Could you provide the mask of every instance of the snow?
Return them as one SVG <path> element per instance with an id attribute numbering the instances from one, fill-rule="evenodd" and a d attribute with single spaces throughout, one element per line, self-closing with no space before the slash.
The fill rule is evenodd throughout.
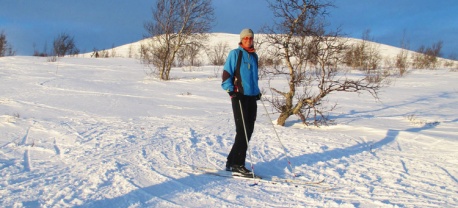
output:
<path id="1" fill-rule="evenodd" d="M 254 181 L 231 179 L 203 174 L 180 171 L 178 167 L 189 165 L 213 168 L 223 168 L 234 137 L 234 124 L 229 97 L 220 87 L 221 80 L 216 72 L 221 72 L 221 66 L 204 66 L 197 68 L 177 68 L 172 71 L 173 80 L 165 82 L 146 75 L 148 69 L 135 59 L 125 58 L 96 59 L 90 58 L 62 58 L 53 63 L 42 57 L 0 57 L 0 207 L 310 207 L 458 207 L 458 113 L 456 109 L 458 102 L 458 73 L 447 69 L 411 71 L 407 76 L 398 79 L 380 93 L 381 101 L 377 102 L 368 94 L 341 93 L 332 95 L 329 101 L 338 103 L 338 108 L 330 114 L 337 124 L 323 127 L 304 127 L 296 117 L 291 117 L 285 127 L 275 126 L 286 151 L 282 148 L 261 102 L 258 102 L 258 117 L 250 146 L 256 173 L 283 178 L 292 178 L 287 159 L 301 177 L 313 180 L 325 179 L 322 187 L 261 183 L 257 186 L 250 186 Z M 266 80 L 260 80 L 261 88 L 267 88 Z M 269 113 L 272 108 L 265 102 Z"/>

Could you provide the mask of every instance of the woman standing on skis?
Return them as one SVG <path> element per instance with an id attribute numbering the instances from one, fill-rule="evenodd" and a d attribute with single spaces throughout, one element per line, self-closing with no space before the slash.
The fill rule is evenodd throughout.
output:
<path id="1" fill-rule="evenodd" d="M 222 79 L 222 87 L 229 95 L 231 99 L 236 131 L 235 141 L 227 158 L 226 170 L 246 176 L 253 173 L 245 167 L 246 154 L 251 136 L 253 132 L 257 113 L 257 106 L 256 101 L 262 97 L 258 85 L 258 57 L 255 51 L 253 43 L 254 37 L 254 32 L 250 29 L 243 29 L 240 34 L 239 48 L 230 51 L 223 70 Z"/>

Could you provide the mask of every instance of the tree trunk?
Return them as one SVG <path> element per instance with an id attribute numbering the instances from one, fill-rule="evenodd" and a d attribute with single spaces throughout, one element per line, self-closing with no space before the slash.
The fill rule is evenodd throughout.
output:
<path id="1" fill-rule="evenodd" d="M 277 125 L 284 126 L 288 117 L 291 116 L 286 112 L 282 112 L 277 120 Z"/>

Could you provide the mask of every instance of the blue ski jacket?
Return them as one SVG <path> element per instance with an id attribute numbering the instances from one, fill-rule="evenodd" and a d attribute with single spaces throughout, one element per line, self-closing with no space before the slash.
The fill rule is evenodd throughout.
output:
<path id="1" fill-rule="evenodd" d="M 256 96 L 260 94 L 260 90 L 258 84 L 258 57 L 256 53 L 250 53 L 245 50 L 240 46 L 236 49 L 233 49 L 229 54 L 227 59 L 225 63 L 222 78 L 222 88 L 228 92 L 238 92 L 244 95 L 249 96 Z M 240 51 L 242 51 L 242 58 L 239 70 L 236 70 L 237 60 Z"/>

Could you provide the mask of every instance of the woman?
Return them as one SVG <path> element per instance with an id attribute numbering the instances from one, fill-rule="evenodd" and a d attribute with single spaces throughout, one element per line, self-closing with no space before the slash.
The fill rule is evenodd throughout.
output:
<path id="1" fill-rule="evenodd" d="M 253 174 L 245 166 L 246 153 L 248 148 L 248 144 L 254 129 L 257 111 L 257 106 L 256 101 L 260 99 L 261 95 L 258 85 L 258 57 L 253 46 L 254 34 L 251 29 L 243 29 L 240 34 L 239 48 L 230 51 L 224 67 L 222 78 L 222 87 L 229 95 L 231 99 L 236 131 L 235 141 L 227 158 L 226 169 L 228 171 L 246 176 Z"/>

